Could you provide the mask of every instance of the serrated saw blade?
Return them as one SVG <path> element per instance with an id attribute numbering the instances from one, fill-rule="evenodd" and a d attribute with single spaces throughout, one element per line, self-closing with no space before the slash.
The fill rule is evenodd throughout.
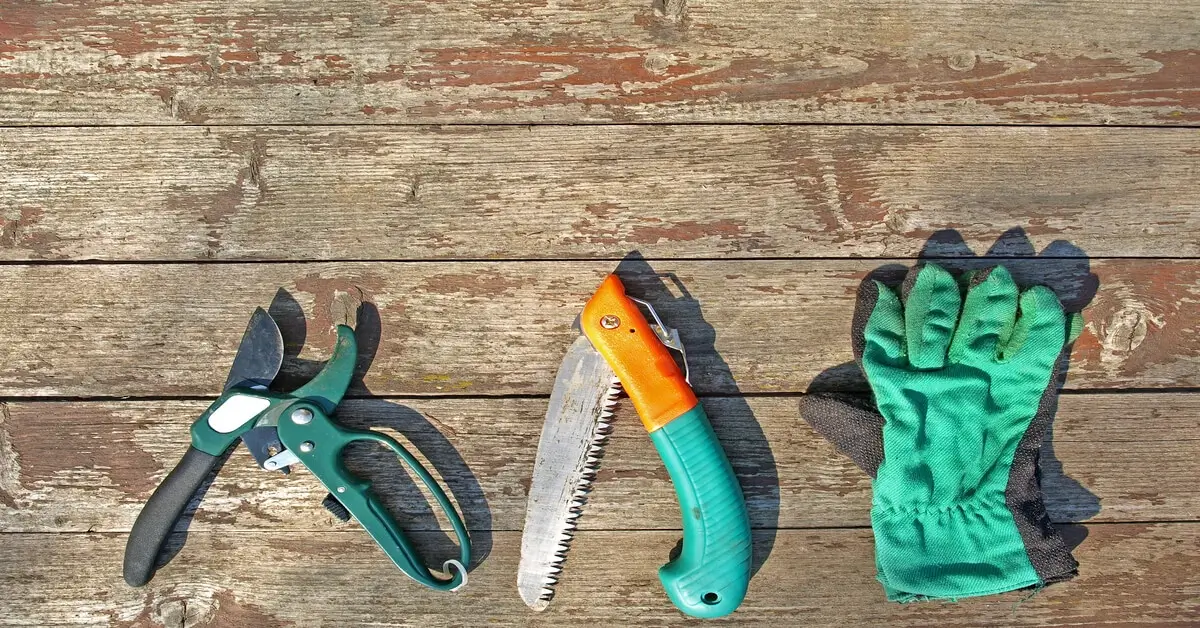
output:
<path id="1" fill-rule="evenodd" d="M 539 444 L 528 500 L 518 575 L 518 590 L 526 604 L 536 610 L 544 610 L 549 604 L 586 498 L 599 465 L 620 386 L 613 370 L 585 336 L 581 335 L 569 348 L 556 378 Z"/>

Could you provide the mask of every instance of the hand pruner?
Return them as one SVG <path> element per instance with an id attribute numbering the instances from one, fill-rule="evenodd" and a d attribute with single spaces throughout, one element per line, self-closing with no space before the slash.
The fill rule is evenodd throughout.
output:
<path id="1" fill-rule="evenodd" d="M 129 585 L 142 586 L 152 578 L 157 556 L 190 501 L 224 457 L 241 439 L 263 470 L 287 472 L 292 464 L 304 464 L 330 492 L 323 505 L 345 522 L 353 515 L 401 571 L 421 584 L 437 590 L 456 590 L 464 585 L 471 552 L 465 524 L 443 490 L 413 456 L 395 440 L 380 432 L 345 429 L 330 418 L 351 383 L 357 358 L 355 331 L 346 325 L 337 325 L 337 340 L 331 358 L 315 378 L 291 393 L 279 393 L 267 390 L 283 363 L 283 343 L 279 327 L 266 311 L 258 307 L 251 318 L 221 396 L 191 425 L 191 446 L 147 501 L 131 530 L 124 557 L 124 578 Z M 459 559 L 446 561 L 443 568 L 449 579 L 437 578 L 423 563 L 411 543 L 370 488 L 371 483 L 350 473 L 342 463 L 342 449 L 353 441 L 374 441 L 392 450 L 430 492 L 454 528 L 460 548 Z"/>

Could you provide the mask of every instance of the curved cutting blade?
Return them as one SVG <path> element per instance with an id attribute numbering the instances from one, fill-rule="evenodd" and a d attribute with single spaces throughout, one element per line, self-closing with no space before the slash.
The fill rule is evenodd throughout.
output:
<path id="1" fill-rule="evenodd" d="M 253 313 L 243 336 L 224 387 L 225 392 L 234 387 L 267 389 L 280 371 L 284 355 L 284 344 L 279 327 L 267 311 L 260 307 Z M 283 448 L 274 427 L 255 427 L 242 435 L 242 440 L 262 469 L 266 460 Z M 287 474 L 289 468 L 285 466 L 279 469 Z"/>
<path id="2" fill-rule="evenodd" d="M 258 307 L 253 313 L 243 336 L 229 373 L 223 390 L 227 391 L 234 387 L 268 387 L 277 375 L 282 365 L 284 354 L 284 344 L 279 327 L 264 308 Z"/>
<path id="3" fill-rule="evenodd" d="M 614 372 L 585 336 L 580 336 L 569 348 L 556 378 L 539 444 L 528 500 L 518 575 L 518 589 L 523 600 L 534 610 L 544 610 L 548 605 L 570 542 L 601 458 L 619 388 Z"/>

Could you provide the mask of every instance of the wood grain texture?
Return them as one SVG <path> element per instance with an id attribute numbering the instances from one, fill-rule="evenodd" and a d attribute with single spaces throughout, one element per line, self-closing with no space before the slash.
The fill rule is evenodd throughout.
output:
<path id="1" fill-rule="evenodd" d="M 555 599 L 543 615 L 527 609 L 514 591 L 520 536 L 514 532 L 496 533 L 490 557 L 473 573 L 466 588 L 452 596 L 423 589 L 406 580 L 365 535 L 352 532 L 298 535 L 277 530 L 234 534 L 191 533 L 181 552 L 143 589 L 132 589 L 119 580 L 124 535 L 0 535 L 0 580 L 8 594 L 0 597 L 0 626 L 218 626 L 240 628 L 265 626 L 556 625 L 700 625 L 698 620 L 686 620 L 668 602 L 654 573 L 678 538 L 676 532 L 581 532 L 576 539 Z M 1035 595 L 1019 592 L 952 603 L 893 604 L 886 602 L 874 575 L 870 530 L 780 531 L 740 610 L 722 623 L 742 625 L 1026 626 L 1193 625 L 1200 610 L 1196 564 L 1200 559 L 1200 524 L 1119 525 L 1101 524 L 1073 530 L 1081 572 L 1077 580 L 1052 586 Z"/>
<path id="2" fill-rule="evenodd" d="M 684 337 L 695 381 L 749 500 L 759 569 L 746 602 L 729 625 L 920 626 L 1194 625 L 1200 614 L 1200 394 L 1200 313 L 1200 172 L 1200 0 L 1005 2 L 578 0 L 512 2 L 113 0 L 78 3 L 13 0 L 0 5 L 0 516 L 0 626 L 113 626 L 684 625 L 654 575 L 679 537 L 679 514 L 670 481 L 626 400 L 552 610 L 538 616 L 521 605 L 513 584 L 528 483 L 548 393 L 577 312 L 616 258 L 641 251 L 621 265 L 631 293 L 650 299 Z M 873 270 L 892 280 L 917 256 L 951 257 L 953 268 L 975 268 L 1004 257 L 1022 283 L 1048 283 L 1086 319 L 1041 465 L 1048 507 L 1082 564 L 1079 579 L 1035 594 L 1015 593 L 949 604 L 888 605 L 874 577 L 868 478 L 800 420 L 796 402 L 815 377 L 828 389 L 862 389 L 847 340 L 856 284 Z M 178 554 L 144 590 L 125 587 L 118 573 L 127 530 L 147 497 L 184 450 L 190 424 L 219 389 L 250 311 L 273 302 L 290 354 L 278 384 L 286 390 L 314 375 L 331 346 L 335 291 L 371 302 L 360 320 L 361 370 L 339 420 L 399 433 L 448 486 L 474 534 L 477 561 L 467 590 L 448 597 L 409 583 L 355 524 L 340 524 L 318 505 L 324 493 L 306 470 L 287 477 L 257 470 L 243 450 L 234 453 L 171 542 Z M 369 478 L 432 563 L 453 553 L 447 527 L 389 454 L 354 447 L 346 464 Z"/>
<path id="3" fill-rule="evenodd" d="M 149 495 L 188 446 L 188 427 L 208 404 L 203 401 L 149 401 L 141 402 L 42 402 L 6 404 L 0 431 L 0 446 L 11 465 L 0 477 L 0 532 L 126 532 Z M 1200 431 L 1200 394 L 1159 393 L 1130 395 L 1076 394 L 1063 396 L 1053 432 L 1044 445 L 1041 467 L 1049 511 L 1056 522 L 1098 521 L 1200 520 L 1200 440 L 1179 436 Z M 428 468 L 437 470 L 461 507 L 468 525 L 475 530 L 520 530 L 524 521 L 527 489 L 546 408 L 545 399 L 371 399 L 344 402 L 337 419 L 348 426 L 386 429 L 412 444 Z M 807 426 L 799 417 L 796 398 L 704 398 L 703 402 L 739 476 L 756 529 L 869 526 L 870 486 L 868 478 Z M 260 471 L 243 449 L 226 463 L 190 520 L 190 530 L 294 529 L 301 532 L 345 529 L 319 506 L 325 492 L 306 470 L 286 476 Z M 668 476 L 627 400 L 620 404 L 615 431 L 581 525 L 582 529 L 674 529 L 680 527 L 678 506 Z M 375 481 L 377 492 L 409 529 L 441 529 L 447 524 L 430 513 L 425 497 L 386 451 L 354 448 L 346 460 L 353 470 Z"/>
<path id="4" fill-rule="evenodd" d="M 1032 247 L 1059 256 L 1200 256 L 1200 200 L 1196 188 L 1200 135 L 1193 129 L 703 126 L 518 127 L 2 129 L 0 142 L 0 260 L 312 260 L 614 258 L 636 248 L 649 257 L 869 257 L 962 254 L 963 244 L 982 254 L 1003 234 L 1000 251 Z M 965 243 L 941 230 L 958 228 Z M 1031 242 L 1007 230 L 1021 227 Z"/>
<path id="5" fill-rule="evenodd" d="M 287 387 L 313 376 L 333 341 L 330 305 L 335 291 L 356 292 L 372 305 L 360 336 L 366 375 L 352 386 L 355 394 L 548 394 L 566 346 L 572 337 L 571 323 L 604 275 L 615 267 L 609 262 L 50 265 L 0 267 L 6 298 L 0 302 L 0 339 L 8 352 L 0 366 L 0 394 L 11 396 L 136 396 L 213 395 L 221 387 L 250 312 L 273 301 L 279 286 L 291 294 L 276 305 L 291 351 L 306 347 L 301 360 L 289 360 L 279 381 Z M 898 283 L 904 268 L 887 261 L 833 261 L 647 262 L 629 260 L 621 268 L 631 293 L 652 301 L 670 324 L 679 328 L 688 351 L 696 389 L 702 393 L 803 392 L 821 371 L 852 360 L 848 332 L 859 280 L 879 268 L 899 270 L 882 274 Z M 1021 283 L 1049 283 L 1073 309 L 1087 303 L 1085 333 L 1075 345 L 1068 384 L 1071 388 L 1188 387 L 1200 383 L 1196 301 L 1200 296 L 1200 267 L 1195 261 L 1016 258 L 1005 262 Z M 829 374 L 840 387 L 863 387 L 855 369 L 838 368 Z M 957 260 L 951 266 L 981 266 L 995 261 Z"/>
<path id="6" fill-rule="evenodd" d="M 883 0 L 852 0 L 820 5 L 797 1 L 652 2 L 648 0 L 495 3 L 420 1 L 314 3 L 261 0 L 233 5 L 207 0 L 144 1 L 132 3 L 5 3 L 0 48 L 0 124 L 360 123 L 693 121 L 772 122 L 1176 124 L 1200 121 L 1200 11 L 1194 1 L 1111 2 L 896 3 Z"/>

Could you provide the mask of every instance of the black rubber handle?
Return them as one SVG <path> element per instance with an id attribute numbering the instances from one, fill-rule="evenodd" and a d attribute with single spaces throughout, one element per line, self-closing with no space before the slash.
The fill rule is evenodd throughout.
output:
<path id="1" fill-rule="evenodd" d="M 144 585 L 152 578 L 157 557 L 179 518 L 196 492 L 202 485 L 209 474 L 219 464 L 220 458 L 190 446 L 182 459 L 163 481 L 146 503 L 131 529 L 124 556 L 123 574 L 126 583 L 137 588 Z"/>

